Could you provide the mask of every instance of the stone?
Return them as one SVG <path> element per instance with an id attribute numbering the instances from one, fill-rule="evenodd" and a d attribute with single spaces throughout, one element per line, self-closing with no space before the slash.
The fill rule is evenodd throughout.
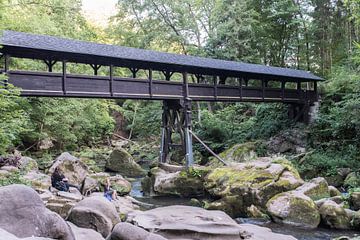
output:
<path id="1" fill-rule="evenodd" d="M 352 172 L 348 174 L 344 181 L 344 187 L 351 187 L 355 188 L 360 186 L 360 177 L 359 173 L 355 172 Z"/>
<path id="2" fill-rule="evenodd" d="M 60 170 L 69 181 L 69 183 L 79 186 L 81 186 L 88 173 L 88 168 L 86 164 L 85 164 L 77 158 L 73 156 L 69 153 L 68 152 L 64 152 L 59 156 L 55 159 L 55 161 L 49 170 L 49 174 L 51 175 L 58 166 Z"/>
<path id="3" fill-rule="evenodd" d="M 290 153 L 300 153 L 304 152 L 304 149 L 306 149 L 306 142 L 307 137 L 305 132 L 302 129 L 298 128 L 292 128 L 294 129 L 289 129 L 281 132 L 275 136 L 271 137 L 270 140 L 265 143 L 267 150 L 269 154 Z"/>
<path id="4" fill-rule="evenodd" d="M 128 223 L 118 223 L 114 228 L 109 238 L 109 240 L 157 240 L 167 240 L 167 239 L 157 234 L 151 233 L 141 228 Z"/>
<path id="5" fill-rule="evenodd" d="M 97 173 L 95 174 L 91 174 L 85 178 L 82 190 L 83 195 L 88 195 L 92 192 L 99 191 L 103 192 L 106 184 L 107 179 L 109 179 L 110 180 L 111 188 L 117 191 L 118 196 L 123 196 L 129 194 L 131 191 L 131 183 L 124 178 L 120 175 L 111 176 L 107 173 Z"/>
<path id="6" fill-rule="evenodd" d="M 211 211 L 200 208 L 187 206 L 171 206 L 165 207 L 157 208 L 136 214 L 132 221 L 135 225 L 145 229 L 151 232 L 155 232 L 160 235 L 168 239 L 190 239 L 224 240 L 249 239 L 258 240 L 262 239 L 273 240 L 294 240 L 293 237 L 272 233 L 270 229 L 260 227 L 248 224 L 238 224 L 228 215 L 221 211 Z"/>
<path id="7" fill-rule="evenodd" d="M 257 158 L 256 147 L 256 143 L 254 142 L 246 142 L 248 143 L 238 144 L 223 152 L 218 155 L 226 162 L 245 162 L 256 159 Z"/>
<path id="8" fill-rule="evenodd" d="M 281 193 L 275 196 L 268 201 L 267 206 L 267 211 L 271 217 L 275 222 L 294 226 L 306 228 L 315 229 L 319 225 L 320 221 L 320 215 L 316 205 L 313 200 L 309 197 L 300 192 L 296 191 L 291 191 L 289 192 Z"/>
<path id="9" fill-rule="evenodd" d="M 111 154 L 110 155 L 106 163 L 106 169 L 110 170 L 111 171 L 119 173 L 124 176 L 129 177 L 136 177 L 145 176 L 146 172 L 142 169 L 140 165 L 138 165 L 132 157 L 127 151 L 122 148 L 115 148 Z"/>
<path id="10" fill-rule="evenodd" d="M 140 210 L 140 207 L 137 205 L 133 203 L 137 200 L 135 200 L 128 196 L 124 197 L 119 197 L 114 201 L 111 202 L 115 207 L 122 220 L 126 220 L 128 216 L 128 214 L 135 211 Z"/>
<path id="11" fill-rule="evenodd" d="M 335 187 L 333 186 L 329 186 L 328 189 L 330 197 L 341 196 L 341 192 Z"/>
<path id="12" fill-rule="evenodd" d="M 253 205 L 260 209 L 265 209 L 267 201 L 272 197 L 279 193 L 292 190 L 303 184 L 303 180 L 300 178 L 299 174 L 286 159 L 279 159 L 262 158 L 246 163 L 233 164 L 229 166 L 214 169 L 205 177 L 204 184 L 207 191 L 212 197 L 218 200 L 205 205 L 206 208 L 212 210 L 222 210 L 234 218 L 247 216 L 247 208 Z"/>
<path id="13" fill-rule="evenodd" d="M 304 184 L 296 189 L 296 191 L 298 191 L 309 197 L 315 201 L 320 199 L 330 197 L 329 192 L 328 184 L 324 178 L 320 177 L 316 178 L 315 178 Z"/>
<path id="14" fill-rule="evenodd" d="M 350 199 L 350 205 L 352 208 L 353 209 L 357 211 L 358 210 L 360 210 L 360 192 L 353 192 L 352 194 L 351 192 Z"/>
<path id="15" fill-rule="evenodd" d="M 84 197 L 80 194 L 68 192 L 60 191 L 56 193 L 58 197 L 68 199 L 72 201 L 76 201 L 77 202 L 82 200 L 83 198 Z"/>
<path id="16" fill-rule="evenodd" d="M 319 211 L 321 215 L 322 223 L 327 226 L 331 228 L 340 229 L 350 229 L 350 223 L 351 219 L 343 207 L 331 200 L 326 200 L 321 206 L 319 210 Z"/>
<path id="17" fill-rule="evenodd" d="M 9 172 L 10 173 L 14 173 L 19 172 L 19 168 L 18 167 L 6 165 L 6 166 L 1 167 L 0 170 Z"/>
<path id="18" fill-rule="evenodd" d="M 0 227 L 8 232 L 13 234 L 17 237 L 22 238 L 34 236 L 35 237 L 48 237 L 60 240 L 75 240 L 71 230 L 63 219 L 57 214 L 47 209 L 38 194 L 32 188 L 22 185 L 8 185 L 10 186 L 0 187 Z"/>
<path id="19" fill-rule="evenodd" d="M 24 179 L 30 182 L 31 186 L 36 190 L 40 192 L 43 192 L 47 190 L 51 187 L 51 177 L 38 171 L 30 171 L 23 176 L 23 180 Z"/>
<path id="20" fill-rule="evenodd" d="M 170 173 L 172 172 L 167 172 L 162 169 L 158 168 L 156 169 L 152 169 L 151 171 L 153 183 L 153 192 L 157 195 L 175 195 L 183 197 L 194 197 L 203 196 L 205 192 L 204 185 L 203 186 L 202 170 L 198 169 L 193 169 L 188 172 L 186 170 Z"/>
<path id="21" fill-rule="evenodd" d="M 67 220 L 82 228 L 89 228 L 94 230 L 98 232 L 105 238 L 111 233 L 112 227 L 121 221 L 117 213 L 115 206 L 108 200 L 101 196 L 93 196 L 86 198 L 79 202 L 72 208 Z"/>
<path id="22" fill-rule="evenodd" d="M 14 235 L 0 228 L 0 240 L 52 240 L 54 239 L 40 237 L 36 237 L 22 238 L 18 238 Z"/>
<path id="23" fill-rule="evenodd" d="M 256 206 L 252 205 L 251 206 L 247 208 L 247 216 L 250 218 L 268 218 L 268 216 L 264 213 L 259 210 Z"/>
<path id="24" fill-rule="evenodd" d="M 74 224 L 70 222 L 67 222 L 71 229 L 74 234 L 76 240 L 105 240 L 100 233 L 99 233 L 92 229 L 84 228 L 80 228 L 78 227 Z"/>
<path id="25" fill-rule="evenodd" d="M 21 157 L 19 161 L 19 166 L 18 166 L 20 170 L 27 172 L 32 171 L 38 171 L 38 166 L 37 161 L 29 157 Z"/>
<path id="26" fill-rule="evenodd" d="M 58 214 L 64 219 L 66 219 L 69 214 L 70 210 L 75 206 L 75 203 L 73 202 L 67 202 L 63 203 L 55 202 L 47 202 L 46 205 L 47 208 L 52 211 Z"/>

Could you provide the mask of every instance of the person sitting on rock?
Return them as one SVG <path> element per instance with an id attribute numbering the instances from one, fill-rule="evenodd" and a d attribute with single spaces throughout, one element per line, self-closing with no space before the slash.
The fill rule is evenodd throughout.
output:
<path id="1" fill-rule="evenodd" d="M 70 187 L 70 185 L 67 178 L 62 174 L 61 170 L 57 167 L 56 167 L 51 177 L 51 181 L 52 187 L 56 188 L 57 190 L 62 191 L 68 192 Z"/>
<path id="2" fill-rule="evenodd" d="M 110 201 L 116 200 L 117 198 L 117 194 L 116 190 L 112 189 L 111 186 L 110 180 L 108 177 L 107 180 L 104 190 L 104 197 Z"/>

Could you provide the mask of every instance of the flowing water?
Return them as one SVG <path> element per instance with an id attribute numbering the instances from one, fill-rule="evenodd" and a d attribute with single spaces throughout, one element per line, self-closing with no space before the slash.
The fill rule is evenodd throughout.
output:
<path id="1" fill-rule="evenodd" d="M 360 236 L 360 232 L 350 231 L 345 231 L 322 228 L 318 228 L 313 230 L 297 228 L 274 223 L 273 222 L 259 219 L 243 218 L 234 219 L 239 223 L 247 223 L 270 228 L 274 232 L 284 234 L 291 235 L 300 240 L 331 240 L 339 237 L 346 236 L 350 238 Z M 174 197 L 150 197 L 144 196 L 141 186 L 141 178 L 132 181 L 132 190 L 130 195 L 136 199 L 142 202 L 153 205 L 152 208 L 164 206 L 177 205 L 190 205 L 190 199 L 186 198 Z"/>

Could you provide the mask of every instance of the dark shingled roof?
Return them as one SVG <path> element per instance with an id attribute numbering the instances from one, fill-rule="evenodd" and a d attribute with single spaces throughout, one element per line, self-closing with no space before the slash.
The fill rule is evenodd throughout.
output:
<path id="1" fill-rule="evenodd" d="M 130 63 L 136 64 L 141 62 L 143 66 L 151 67 L 156 70 L 182 70 L 191 73 L 207 74 L 214 73 L 218 75 L 241 76 L 248 76 L 261 79 L 274 79 L 278 80 L 285 79 L 291 81 L 320 81 L 324 79 L 306 71 L 275 67 L 231 61 L 219 60 L 215 59 L 176 54 L 112 45 L 108 45 L 43 35 L 39 35 L 12 31 L 3 31 L 0 43 L 3 47 L 2 52 L 6 52 L 14 56 L 20 57 L 24 56 L 42 59 L 45 53 L 54 58 L 62 56 L 67 60 L 75 60 L 86 63 L 96 63 L 96 58 L 102 59 L 102 63 L 108 62 L 115 65 L 130 66 Z M 27 51 L 32 51 L 32 55 L 25 55 Z M 124 62 L 128 64 L 116 64 Z"/>

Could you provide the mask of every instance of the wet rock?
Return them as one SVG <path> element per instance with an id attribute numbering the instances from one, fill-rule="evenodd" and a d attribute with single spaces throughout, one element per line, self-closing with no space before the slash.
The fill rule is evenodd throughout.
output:
<path id="1" fill-rule="evenodd" d="M 92 196 L 85 199 L 79 202 L 72 208 L 67 220 L 82 228 L 89 228 L 101 233 L 105 239 L 110 233 L 114 225 L 120 222 L 120 219 L 118 215 L 115 207 L 113 204 L 103 197 L 97 196 Z"/>
<path id="2" fill-rule="evenodd" d="M 277 240 L 294 239 L 293 237 L 272 233 L 270 229 L 260 227 L 248 224 L 238 224 L 230 217 L 222 211 L 211 211 L 196 207 L 182 206 L 170 206 L 166 207 L 158 208 L 139 213 L 133 219 L 134 224 L 149 231 L 153 231 L 162 236 L 169 239 L 193 239 L 226 240 L 247 239 L 260 240 L 258 239 Z"/>
<path id="3" fill-rule="evenodd" d="M 145 240 L 143 239 L 150 240 L 167 240 L 167 239 L 157 234 L 153 233 L 151 233 L 141 228 L 128 223 L 118 223 L 114 228 L 109 238 L 109 240 Z"/>
<path id="4" fill-rule="evenodd" d="M 233 217 L 237 217 L 246 216 L 246 209 L 252 205 L 256 206 L 260 209 L 264 209 L 267 202 L 270 198 L 281 192 L 292 190 L 300 186 L 303 182 L 298 173 L 286 159 L 276 159 L 262 158 L 255 161 L 233 165 L 212 170 L 205 178 L 205 188 L 213 197 L 219 199 L 204 206 L 208 209 L 224 211 Z"/>
<path id="5" fill-rule="evenodd" d="M 300 192 L 309 197 L 315 201 L 320 199 L 330 197 L 329 193 L 328 184 L 324 178 L 320 177 L 316 178 L 315 178 L 304 184 L 296 189 L 296 191 Z"/>
<path id="6" fill-rule="evenodd" d="M 331 228 L 340 229 L 350 229 L 350 223 L 351 219 L 348 215 L 344 208 L 333 201 L 329 200 L 328 200 L 322 204 L 319 210 L 319 211 L 321 215 L 322 223 Z"/>
<path id="7" fill-rule="evenodd" d="M 328 188 L 330 197 L 339 196 L 341 196 L 341 192 L 336 188 L 333 186 L 329 186 Z"/>
<path id="8" fill-rule="evenodd" d="M 110 170 L 111 171 L 119 173 L 124 176 L 129 177 L 136 177 L 143 176 L 145 175 L 145 171 L 141 168 L 141 166 L 137 164 L 130 154 L 125 150 L 122 148 L 115 148 L 111 154 L 110 154 L 109 158 L 106 163 L 106 169 Z"/>
<path id="9" fill-rule="evenodd" d="M 67 222 L 75 236 L 75 240 L 105 240 L 100 233 L 97 232 L 92 229 L 84 228 L 80 228 L 78 227 L 74 224 L 70 222 Z"/>
<path id="10" fill-rule="evenodd" d="M 67 179 L 68 178 L 70 183 L 79 186 L 81 186 L 88 173 L 88 169 L 87 165 L 82 162 L 77 158 L 73 156 L 67 152 L 65 152 L 55 159 L 55 161 L 49 170 L 49 174 L 51 175 L 54 171 L 57 166 Z"/>
<path id="11" fill-rule="evenodd" d="M 319 225 L 320 221 L 320 216 L 316 205 L 312 199 L 300 192 L 296 191 L 291 191 L 289 192 L 281 193 L 271 198 L 267 204 L 267 209 L 269 214 L 274 221 L 280 223 L 301 227 L 314 229 Z"/>
<path id="12" fill-rule="evenodd" d="M 353 208 L 351 209 L 358 210 L 360 209 L 360 192 L 353 192 L 352 194 L 351 192 L 350 199 L 350 206 Z"/>
<path id="13" fill-rule="evenodd" d="M 64 220 L 57 214 L 47 209 L 39 196 L 32 188 L 21 185 L 11 185 L 4 187 L 0 187 L 0 228 L 1 228 L 11 233 L 20 238 L 35 236 L 36 237 L 48 237 L 60 240 L 75 240 L 73 235 L 70 229 Z"/>

